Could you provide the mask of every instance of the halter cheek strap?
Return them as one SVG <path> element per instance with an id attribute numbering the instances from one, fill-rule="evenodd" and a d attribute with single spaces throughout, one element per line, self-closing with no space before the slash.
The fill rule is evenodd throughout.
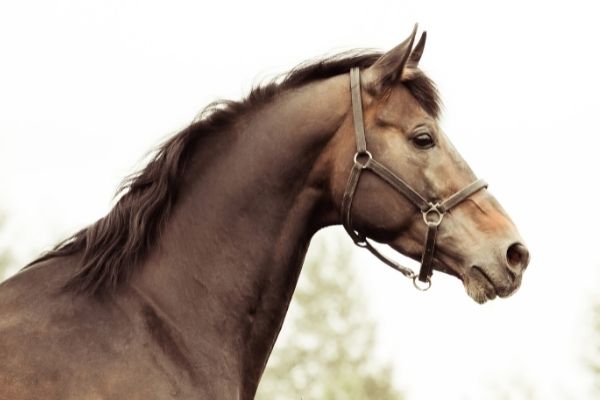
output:
<path id="1" fill-rule="evenodd" d="M 480 179 L 471 183 L 442 202 L 435 203 L 428 201 L 396 174 L 382 164 L 376 161 L 367 149 L 362 108 L 360 72 L 358 68 L 352 68 L 350 72 L 352 107 L 357 149 L 354 158 L 354 162 L 342 200 L 342 214 L 344 227 L 357 246 L 365 248 L 386 264 L 413 280 L 414 286 L 421 290 L 427 290 L 431 285 L 431 278 L 433 271 L 433 262 L 438 228 L 442 221 L 445 213 L 478 191 L 487 187 L 487 183 Z M 352 228 L 351 208 L 361 174 L 365 170 L 370 171 L 383 180 L 415 205 L 421 212 L 427 228 L 421 262 L 421 267 L 418 275 L 411 270 L 386 257 L 373 247 L 366 236 Z M 423 287 L 418 286 L 416 279 L 427 284 Z"/>

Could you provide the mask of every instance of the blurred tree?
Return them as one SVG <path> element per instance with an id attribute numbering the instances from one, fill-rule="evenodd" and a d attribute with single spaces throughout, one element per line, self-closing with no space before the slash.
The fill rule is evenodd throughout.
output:
<path id="1" fill-rule="evenodd" d="M 404 397 L 393 385 L 391 366 L 378 364 L 374 358 L 375 326 L 371 320 L 351 262 L 351 251 L 347 248 L 337 248 L 332 242 L 326 246 L 322 244 L 311 251 L 302 273 L 287 317 L 279 339 L 270 358 L 258 390 L 256 398 L 260 400 L 315 399 L 331 400 L 344 399 L 350 400 L 361 399 L 398 400 Z"/>

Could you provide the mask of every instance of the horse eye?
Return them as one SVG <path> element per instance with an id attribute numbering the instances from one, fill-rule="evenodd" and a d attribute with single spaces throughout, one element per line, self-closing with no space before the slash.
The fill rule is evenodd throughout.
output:
<path id="1" fill-rule="evenodd" d="M 412 140 L 415 146 L 420 149 L 428 149 L 434 146 L 435 144 L 430 134 L 426 133 L 422 133 L 413 137 Z"/>

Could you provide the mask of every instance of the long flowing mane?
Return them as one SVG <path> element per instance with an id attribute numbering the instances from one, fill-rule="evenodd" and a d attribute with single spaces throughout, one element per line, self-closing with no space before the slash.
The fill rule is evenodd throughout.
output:
<path id="1" fill-rule="evenodd" d="M 121 185 L 117 193 L 118 201 L 107 215 L 60 243 L 53 249 L 32 262 L 27 267 L 52 258 L 77 254 L 81 254 L 81 263 L 65 285 L 65 289 L 83 293 L 100 294 L 115 290 L 121 282 L 127 281 L 149 253 L 167 220 L 177 200 L 178 189 L 195 141 L 208 134 L 226 130 L 241 116 L 261 105 L 273 100 L 278 93 L 315 81 L 346 73 L 353 67 L 368 68 L 382 55 L 378 52 L 368 51 L 353 51 L 302 64 L 286 74 L 265 84 L 255 87 L 246 98 L 240 101 L 219 101 L 207 106 L 193 123 L 161 145 L 145 168 L 127 178 Z M 436 88 L 432 81 L 422 73 L 417 73 L 404 83 L 424 109 L 436 118 L 440 111 L 440 103 Z"/>

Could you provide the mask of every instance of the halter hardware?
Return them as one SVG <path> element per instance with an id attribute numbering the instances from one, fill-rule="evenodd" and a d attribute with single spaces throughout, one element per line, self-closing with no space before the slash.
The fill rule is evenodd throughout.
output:
<path id="1" fill-rule="evenodd" d="M 421 281 L 416 279 L 419 277 L 415 273 L 412 277 L 413 286 L 418 290 L 421 291 L 426 291 L 430 289 L 432 284 L 431 278 L 427 277 L 425 284 L 426 285 L 420 286 L 419 282 Z"/>
<path id="2" fill-rule="evenodd" d="M 440 225 L 445 214 L 445 212 L 440 209 L 442 204 L 438 203 L 429 203 L 431 207 L 422 212 L 423 220 L 427 226 L 438 226 Z M 433 219 L 429 216 L 435 215 Z"/>
<path id="3" fill-rule="evenodd" d="M 419 290 L 426 291 L 431 287 L 431 280 L 437 232 L 446 212 L 480 190 L 487 187 L 487 183 L 480 179 L 473 182 L 443 201 L 434 203 L 426 200 L 408 184 L 389 169 L 374 159 L 372 154 L 367 150 L 361 97 L 360 68 L 351 68 L 350 73 L 350 79 L 353 119 L 355 131 L 357 150 L 353 158 L 353 165 L 342 200 L 342 215 L 344 227 L 357 246 L 368 250 L 380 260 L 413 281 L 413 285 Z M 352 228 L 351 212 L 353 199 L 357 188 L 361 173 L 367 169 L 383 180 L 414 204 L 422 212 L 423 220 L 427 227 L 419 274 L 417 274 L 410 269 L 399 264 L 380 253 L 369 241 L 366 236 Z M 425 283 L 421 285 L 417 282 Z"/>
<path id="4" fill-rule="evenodd" d="M 369 151 L 365 150 L 361 152 L 356 152 L 353 159 L 355 165 L 360 168 L 364 169 L 368 168 L 369 164 L 373 158 L 372 154 Z M 365 162 L 361 162 L 360 159 L 362 157 L 367 157 L 367 159 Z"/>

